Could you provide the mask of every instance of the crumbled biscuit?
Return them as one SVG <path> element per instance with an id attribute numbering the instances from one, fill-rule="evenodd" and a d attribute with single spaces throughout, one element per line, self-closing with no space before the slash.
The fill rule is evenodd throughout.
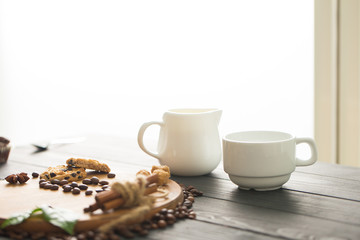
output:
<path id="1" fill-rule="evenodd" d="M 105 164 L 93 159 L 74 158 L 71 158 L 66 161 L 66 162 L 68 165 L 77 167 L 81 167 L 94 170 L 108 173 L 110 172 L 110 168 Z"/>
<path id="2" fill-rule="evenodd" d="M 50 167 L 40 175 L 41 180 L 42 179 L 49 180 L 55 179 L 62 180 L 64 179 L 70 181 L 76 181 L 81 180 L 85 178 L 87 174 L 85 168 L 81 167 L 77 167 L 61 165 L 54 167 Z"/>

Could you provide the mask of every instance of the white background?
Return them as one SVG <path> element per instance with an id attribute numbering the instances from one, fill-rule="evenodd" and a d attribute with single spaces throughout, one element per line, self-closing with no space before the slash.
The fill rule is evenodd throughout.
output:
<path id="1" fill-rule="evenodd" d="M 40 139 L 47 139 L 65 136 L 77 136 L 88 133 L 104 133 L 136 138 L 138 129 L 143 122 L 161 119 L 163 112 L 169 108 L 186 107 L 215 107 L 223 109 L 223 115 L 219 127 L 221 136 L 231 131 L 246 130 L 278 130 L 290 132 L 298 136 L 313 136 L 313 1 L 308 0 L 202 1 L 89 1 L 0 1 L 0 136 L 5 136 L 20 144 Z"/>

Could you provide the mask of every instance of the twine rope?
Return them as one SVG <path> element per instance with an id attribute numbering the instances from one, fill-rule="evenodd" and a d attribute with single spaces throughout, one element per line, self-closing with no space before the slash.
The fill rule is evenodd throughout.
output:
<path id="1" fill-rule="evenodd" d="M 130 181 L 116 182 L 112 185 L 111 189 L 115 191 L 120 194 L 125 201 L 123 207 L 126 208 L 130 208 L 135 207 L 128 212 L 113 220 L 103 225 L 99 229 L 99 231 L 104 232 L 108 232 L 116 226 L 120 224 L 124 224 L 130 222 L 136 222 L 144 220 L 146 215 L 150 212 L 154 201 L 154 198 L 150 196 L 144 196 L 145 187 L 146 183 L 146 179 L 141 176 L 137 177 L 137 181 L 131 182 Z"/>

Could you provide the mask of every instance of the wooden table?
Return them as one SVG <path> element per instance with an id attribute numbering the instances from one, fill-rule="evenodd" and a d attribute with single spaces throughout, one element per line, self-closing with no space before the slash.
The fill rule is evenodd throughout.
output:
<path id="1" fill-rule="evenodd" d="M 172 179 L 181 183 L 194 186 L 204 192 L 204 196 L 197 198 L 193 208 L 197 214 L 197 219 L 179 221 L 174 225 L 163 230 L 154 230 L 145 238 L 152 239 L 360 239 L 360 168 L 335 165 L 318 162 L 312 166 L 306 167 L 299 167 L 292 175 L 290 180 L 279 190 L 267 192 L 246 191 L 240 190 L 231 182 L 223 171 L 222 164 L 211 174 L 199 177 L 179 177 L 173 176 Z M 109 164 L 114 172 L 134 171 L 145 168 L 149 169 L 153 165 L 158 165 L 157 160 L 148 156 L 140 150 L 135 139 L 124 139 L 113 136 L 93 136 L 88 137 L 86 141 L 70 145 L 56 147 L 45 152 L 35 153 L 31 146 L 17 147 L 12 152 L 8 163 L 0 166 L 0 177 L 3 178 L 12 173 L 24 171 L 30 173 L 34 171 L 40 172 L 48 167 L 63 164 L 68 157 L 83 157 L 96 158 Z"/>

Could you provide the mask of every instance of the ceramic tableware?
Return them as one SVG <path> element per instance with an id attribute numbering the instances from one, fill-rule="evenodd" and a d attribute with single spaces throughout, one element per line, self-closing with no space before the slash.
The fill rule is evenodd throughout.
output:
<path id="1" fill-rule="evenodd" d="M 317 162 L 317 149 L 314 140 L 310 138 L 297 138 L 288 133 L 269 131 L 249 131 L 247 132 L 237 132 L 226 135 L 223 139 L 223 156 L 224 170 L 228 174 L 231 181 L 238 185 L 239 189 L 253 189 L 262 191 L 278 189 L 289 180 L 291 174 L 297 166 L 307 166 Z M 296 155 L 296 144 L 304 143 L 308 144 L 311 150 L 311 157 L 306 160 L 299 159 Z"/>
<path id="2" fill-rule="evenodd" d="M 163 113 L 163 121 L 155 121 L 144 123 L 139 130 L 138 135 L 138 144 L 143 151 L 153 157 L 157 158 L 162 165 L 167 165 L 171 168 L 171 173 L 180 176 L 197 176 L 207 174 L 216 168 L 221 160 L 222 153 L 221 148 L 221 140 L 219 135 L 218 126 L 221 117 L 222 111 L 218 109 L 173 109 Z M 160 133 L 156 152 L 149 151 L 145 146 L 143 141 L 144 133 L 148 127 L 155 124 L 160 126 Z"/>

